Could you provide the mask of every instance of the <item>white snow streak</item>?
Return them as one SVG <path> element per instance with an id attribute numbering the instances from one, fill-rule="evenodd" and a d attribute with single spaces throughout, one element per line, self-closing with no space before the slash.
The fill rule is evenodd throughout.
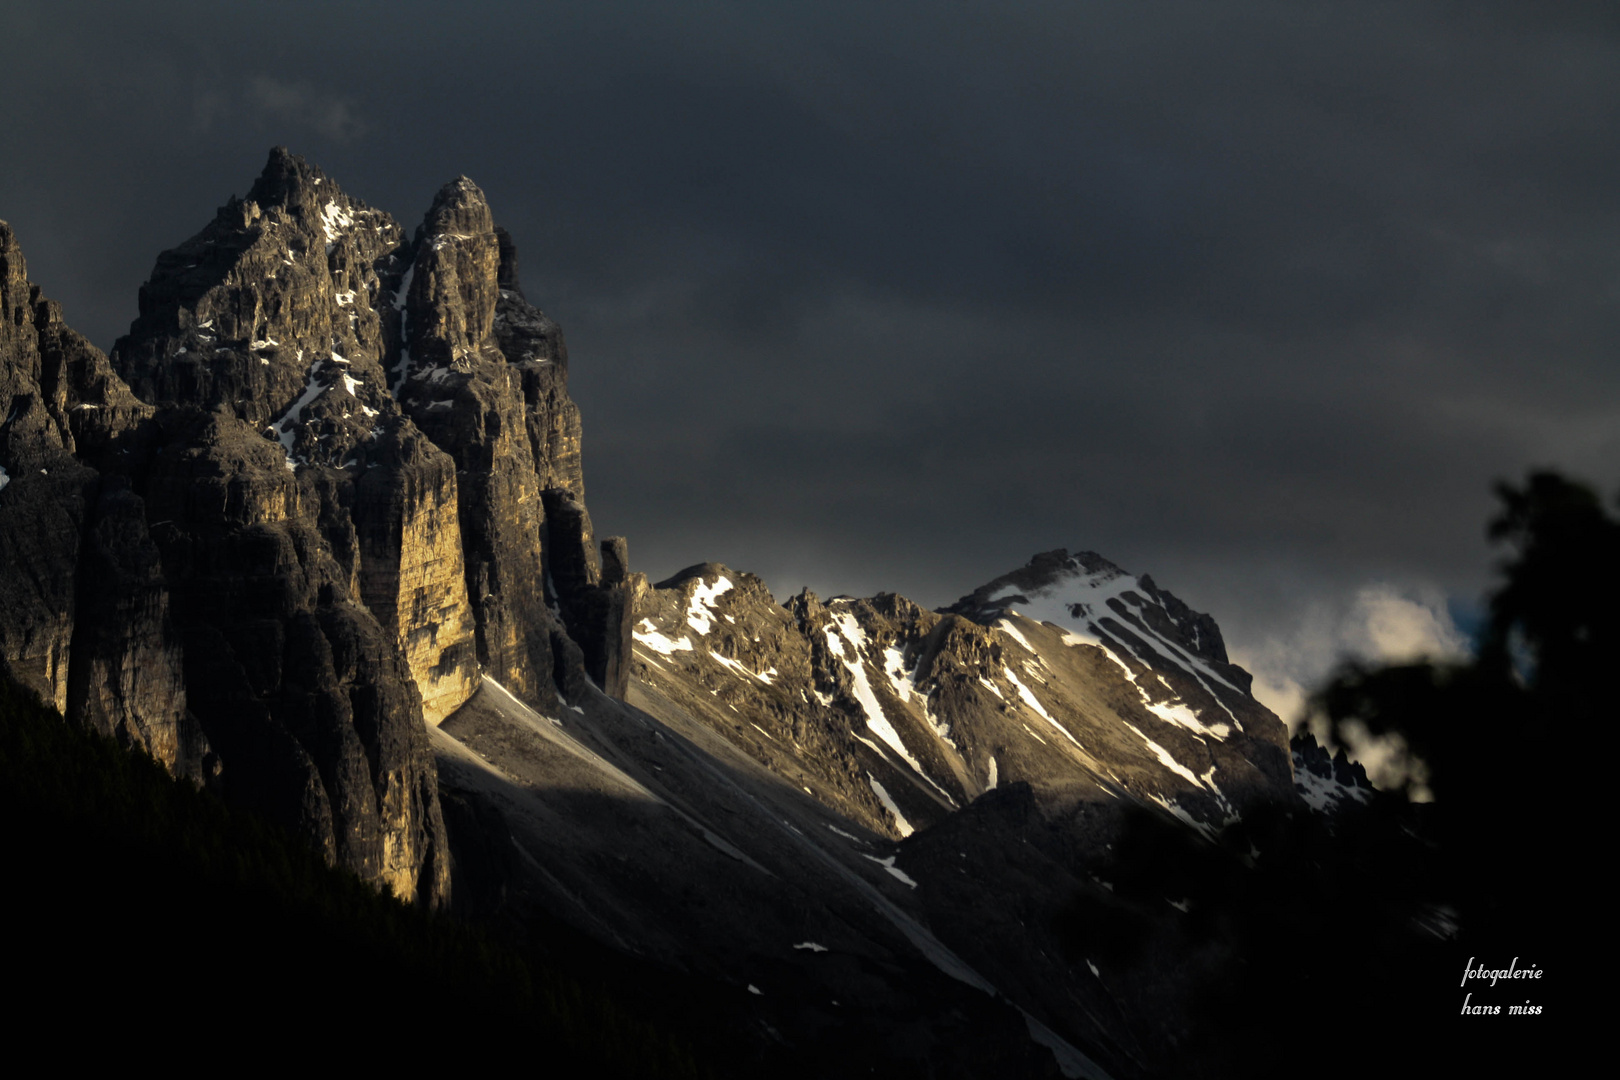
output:
<path id="1" fill-rule="evenodd" d="M 737 674 L 747 676 L 768 685 L 772 683 L 771 674 L 775 672 L 775 668 L 766 673 L 757 673 L 751 670 L 737 660 L 711 652 L 709 657 Z"/>
<path id="2" fill-rule="evenodd" d="M 1192 709 L 1178 699 L 1168 703 L 1155 704 L 1130 667 L 1100 638 L 1089 631 L 1065 630 L 1063 642 L 1067 645 L 1088 645 L 1101 649 L 1105 656 L 1119 667 L 1127 680 L 1136 688 L 1145 708 L 1161 719 L 1201 735 L 1210 735 L 1218 739 L 1225 739 L 1232 731 L 1227 724 L 1205 725 Z M 1231 711 L 1216 698 L 1217 704 L 1231 716 Z M 1142 662 L 1132 650 L 1132 656 Z"/>
<path id="3" fill-rule="evenodd" d="M 1213 839 L 1215 835 L 1215 829 L 1211 826 L 1194 818 L 1173 799 L 1167 799 L 1155 793 L 1148 792 L 1147 797 L 1185 823 L 1198 830 L 1208 838 Z"/>
<path id="4" fill-rule="evenodd" d="M 1124 724 L 1142 739 L 1150 749 L 1154 751 L 1161 764 L 1199 787 L 1205 787 L 1204 781 L 1174 759 L 1170 753 L 1129 722 Z"/>
<path id="5" fill-rule="evenodd" d="M 903 837 L 909 837 L 915 830 L 904 817 L 897 806 L 881 783 L 877 781 L 868 773 L 869 784 L 880 802 L 895 820 L 897 829 Z"/>
<path id="6" fill-rule="evenodd" d="M 1004 667 L 1004 675 L 1014 686 L 1025 703 L 1037 713 L 1078 748 L 1083 749 L 1077 739 L 1052 717 L 1033 694 L 1012 672 L 1009 668 Z"/>
<path id="7" fill-rule="evenodd" d="M 1014 625 L 1010 619 L 1005 618 L 998 621 L 997 627 L 1010 636 L 1029 652 L 1039 655 L 1037 651 Z"/>
<path id="8" fill-rule="evenodd" d="M 884 648 L 884 672 L 896 694 L 904 702 L 908 702 L 913 693 L 917 693 L 911 673 L 905 670 L 902 651 L 894 646 Z"/>

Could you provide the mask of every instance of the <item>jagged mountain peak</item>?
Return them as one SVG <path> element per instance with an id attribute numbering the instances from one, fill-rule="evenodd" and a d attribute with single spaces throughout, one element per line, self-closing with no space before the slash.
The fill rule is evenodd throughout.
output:
<path id="1" fill-rule="evenodd" d="M 1302 731 L 1291 739 L 1296 790 L 1308 805 L 1320 812 L 1335 813 L 1350 807 L 1369 803 L 1375 793 L 1363 764 L 1350 760 L 1344 748 L 1339 746 L 1332 755 L 1319 744 L 1311 732 Z"/>
<path id="2" fill-rule="evenodd" d="M 329 199 L 343 197 L 341 190 L 318 166 L 291 152 L 285 147 L 277 146 L 270 150 L 265 166 L 249 191 L 245 200 L 266 208 L 273 206 L 305 206 L 324 196 Z"/>
<path id="3" fill-rule="evenodd" d="M 495 228 L 491 211 L 483 191 L 467 176 L 459 176 L 440 187 L 416 234 L 416 243 L 442 235 L 477 236 L 494 233 Z"/>
<path id="4" fill-rule="evenodd" d="M 1211 615 L 1195 611 L 1171 593 L 1159 588 L 1150 575 L 1135 576 L 1095 552 L 1058 549 L 1034 555 L 1027 565 L 997 577 L 941 611 L 957 614 L 991 626 L 1015 611 L 1038 621 L 1052 621 L 1083 635 L 1097 632 L 1096 620 L 1116 620 L 1128 625 L 1126 632 L 1162 639 L 1158 648 L 1187 654 L 1223 667 L 1246 694 L 1252 677 L 1230 663 L 1221 632 Z"/>
<path id="5" fill-rule="evenodd" d="M 392 217 L 348 196 L 318 168 L 278 147 L 245 200 L 232 198 L 199 233 L 160 255 L 140 294 L 139 316 L 113 349 L 112 362 L 138 395 L 152 404 L 226 410 L 281 444 L 289 466 L 363 464 L 378 432 L 397 426 L 386 375 L 398 335 L 398 314 L 389 303 L 404 265 L 401 229 Z"/>
<path id="6" fill-rule="evenodd" d="M 1044 594 L 1060 583 L 1084 575 L 1091 575 L 1101 582 L 1126 575 L 1126 571 L 1094 552 L 1080 551 L 1071 555 L 1067 549 L 1059 548 L 1032 556 L 1028 564 L 1002 575 L 979 587 L 947 609 L 969 617 L 984 616 L 993 620 L 1005 605 L 1021 594 Z"/>

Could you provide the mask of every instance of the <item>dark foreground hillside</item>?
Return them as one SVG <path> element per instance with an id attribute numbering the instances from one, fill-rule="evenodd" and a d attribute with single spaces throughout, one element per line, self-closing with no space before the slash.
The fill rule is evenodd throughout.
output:
<path id="1" fill-rule="evenodd" d="M 521 1048 L 539 1071 L 567 1075 L 708 1076 L 732 1072 L 700 1065 L 698 1044 L 720 1033 L 692 1028 L 706 1003 L 704 987 L 669 985 L 669 976 L 535 930 L 532 944 L 513 949 L 485 930 L 406 906 L 320 859 L 273 825 L 232 808 L 105 738 L 75 730 L 10 681 L 0 681 L 0 809 L 14 839 L 3 900 L 10 1026 L 16 1033 L 74 1018 L 84 1037 L 70 1052 L 156 1060 L 202 1051 L 212 1064 L 231 1065 L 285 1054 L 310 1060 L 407 1052 L 417 1061 Z"/>

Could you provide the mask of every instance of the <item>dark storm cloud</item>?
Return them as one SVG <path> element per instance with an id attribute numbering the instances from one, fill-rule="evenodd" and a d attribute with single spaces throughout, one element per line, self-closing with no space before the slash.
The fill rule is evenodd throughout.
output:
<path id="1" fill-rule="evenodd" d="M 1174 3 L 684 5 L 374 4 L 10 4 L 0 18 L 8 60 L 0 213 L 18 229 L 36 279 L 104 346 L 123 330 L 155 253 L 194 232 L 230 193 L 245 191 L 271 142 L 310 156 L 356 195 L 413 223 L 442 181 L 473 175 L 521 246 L 527 292 L 566 326 L 583 408 L 592 512 L 655 577 L 706 557 L 761 571 L 780 593 L 807 581 L 824 592 L 896 589 L 937 605 L 1049 546 L 1094 547 L 1214 610 L 1236 640 L 1283 636 L 1373 582 L 1470 598 L 1485 582 L 1489 481 L 1555 463 L 1612 487 L 1620 478 L 1620 208 L 1620 20 L 1589 3 L 1188 2 Z"/>

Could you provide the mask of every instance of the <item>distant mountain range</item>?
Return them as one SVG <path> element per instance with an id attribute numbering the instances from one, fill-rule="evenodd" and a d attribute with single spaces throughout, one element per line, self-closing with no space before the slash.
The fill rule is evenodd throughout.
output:
<path id="1" fill-rule="evenodd" d="M 1157 1074 L 1185 1024 L 1184 958 L 1164 949 L 1125 961 L 1077 954 L 1060 930 L 1067 904 L 1114 891 L 1099 871 L 1133 811 L 1210 839 L 1257 807 L 1330 814 L 1371 794 L 1360 768 L 1300 740 L 1254 698 L 1212 618 L 1092 552 L 1047 551 L 935 612 L 892 594 L 822 601 L 806 590 L 778 604 L 755 575 L 704 562 L 655 585 L 632 569 L 624 539 L 597 540 L 585 505 L 579 412 L 567 393 L 568 352 L 559 326 L 524 298 L 514 247 L 471 180 L 447 183 L 415 231 L 346 194 L 316 167 L 278 147 L 244 199 L 232 198 L 196 236 L 159 256 L 129 333 L 105 356 L 30 281 L 13 233 L 0 230 L 0 658 L 6 674 L 78 726 L 109 735 L 227 800 L 282 824 L 334 863 L 406 901 L 517 929 L 540 914 L 667 970 L 735 989 L 733 1009 L 760 1040 L 790 1047 L 811 1075 L 879 1075 L 1129 1077 Z M 1143 918 L 1175 920 L 1186 905 L 1168 894 Z"/>

